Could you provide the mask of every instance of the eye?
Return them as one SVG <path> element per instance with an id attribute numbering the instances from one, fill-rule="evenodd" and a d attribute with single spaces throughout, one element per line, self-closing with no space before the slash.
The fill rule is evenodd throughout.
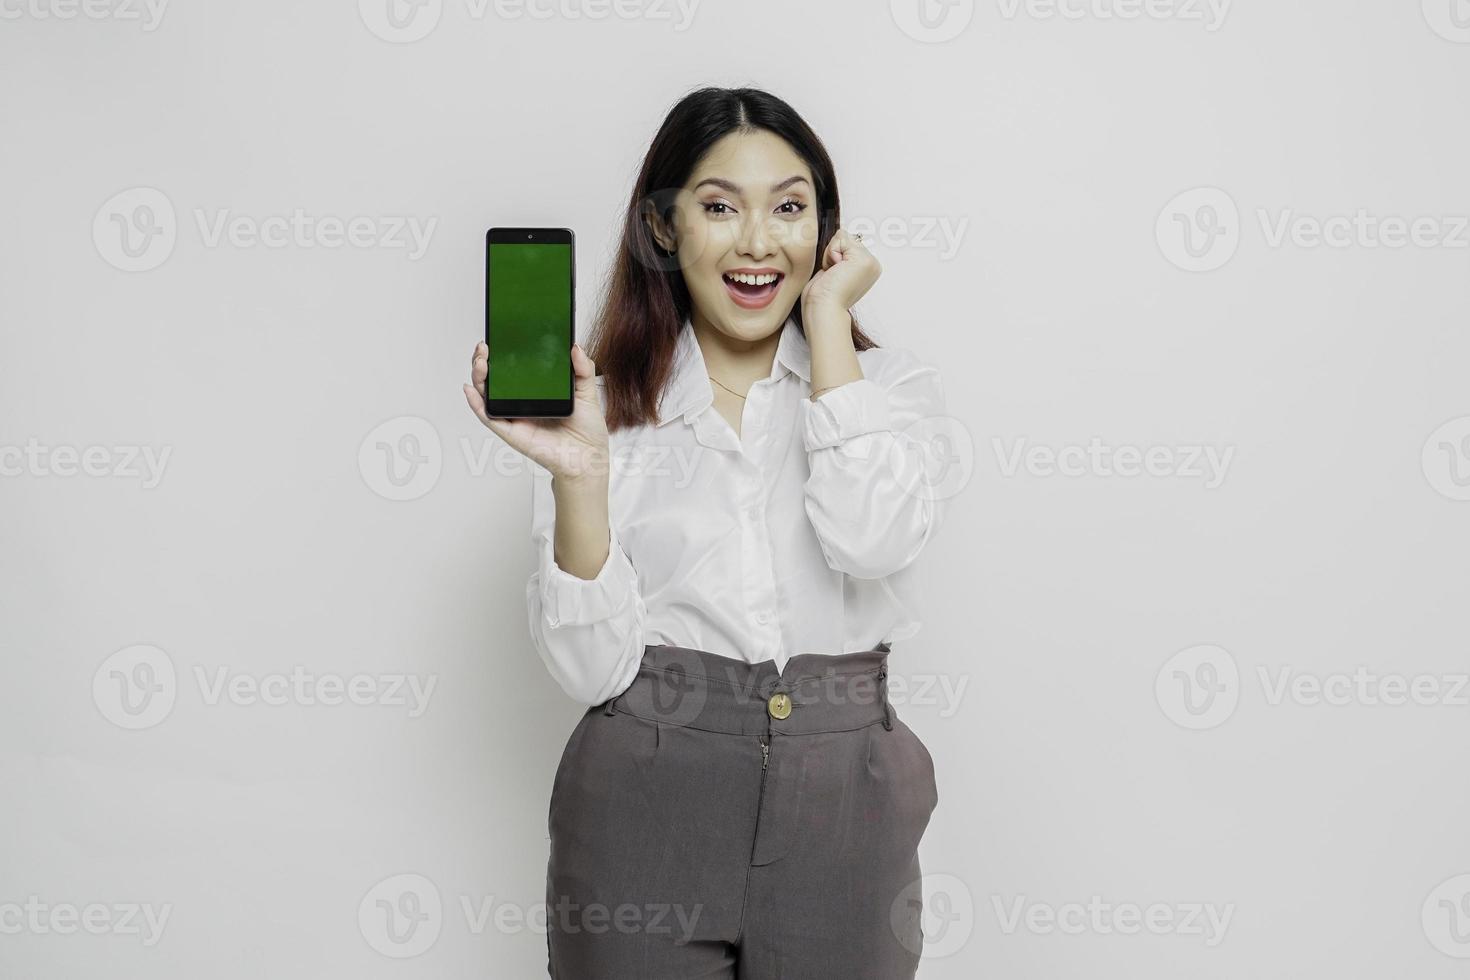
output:
<path id="1" fill-rule="evenodd" d="M 788 199 L 778 206 L 778 212 L 786 214 L 799 214 L 807 209 L 807 205 L 800 201 L 793 199 Z M 784 211 L 780 210 L 785 208 L 789 205 L 793 206 L 796 210 Z"/>
<path id="2" fill-rule="evenodd" d="M 724 201 L 705 202 L 701 205 L 706 213 L 721 214 L 734 213 L 733 209 Z M 717 211 L 716 208 L 725 208 L 725 211 Z"/>

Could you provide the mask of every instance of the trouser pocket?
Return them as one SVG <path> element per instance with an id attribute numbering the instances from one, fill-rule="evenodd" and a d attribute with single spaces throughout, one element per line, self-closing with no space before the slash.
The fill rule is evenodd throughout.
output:
<path id="1" fill-rule="evenodd" d="M 589 707 L 568 736 L 555 773 L 551 792 L 550 811 L 554 812 L 559 794 L 567 780 L 572 777 L 579 751 L 587 731 L 596 716 L 602 714 L 604 708 L 600 705 Z"/>
<path id="2" fill-rule="evenodd" d="M 932 755 L 920 737 L 902 720 L 895 717 L 893 731 L 887 732 L 881 731 L 882 726 L 878 726 L 882 735 L 897 742 L 899 747 L 898 758 L 904 777 L 902 781 L 910 790 L 928 801 L 927 813 L 931 813 L 938 803 L 937 775 Z"/>

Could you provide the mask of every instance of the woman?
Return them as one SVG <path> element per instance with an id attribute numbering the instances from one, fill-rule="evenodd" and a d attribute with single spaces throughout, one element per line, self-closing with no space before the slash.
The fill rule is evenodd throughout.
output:
<path id="1" fill-rule="evenodd" d="M 696 978 L 912 978 L 922 949 L 916 849 L 937 800 L 932 759 L 886 699 L 887 654 L 892 642 L 918 631 L 906 573 L 938 526 L 941 512 L 909 462 L 921 447 L 904 428 L 945 411 L 939 374 L 904 350 L 876 347 L 848 313 L 879 277 L 880 265 L 855 237 L 842 231 L 834 168 L 820 140 L 788 104 L 760 90 L 706 88 L 674 106 L 648 150 L 627 211 L 622 241 L 589 354 L 574 345 L 575 408 L 567 420 L 511 420 L 486 417 L 482 398 L 488 351 L 478 344 L 466 397 L 483 424 L 533 461 L 533 534 L 541 563 L 526 588 L 531 634 L 550 674 L 588 709 L 567 742 L 552 790 L 547 896 L 550 975 L 563 980 L 690 980 Z"/>

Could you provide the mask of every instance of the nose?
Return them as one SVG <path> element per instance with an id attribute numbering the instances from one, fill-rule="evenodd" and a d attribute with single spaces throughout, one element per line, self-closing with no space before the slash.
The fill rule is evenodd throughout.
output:
<path id="1" fill-rule="evenodd" d="M 739 245 L 740 253 L 756 260 L 767 258 L 775 252 L 774 239 L 766 215 L 759 213 L 752 213 L 742 224 Z"/>

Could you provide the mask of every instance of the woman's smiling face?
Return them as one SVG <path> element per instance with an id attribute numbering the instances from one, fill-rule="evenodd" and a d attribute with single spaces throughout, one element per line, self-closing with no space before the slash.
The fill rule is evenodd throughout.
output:
<path id="1" fill-rule="evenodd" d="M 697 315 L 727 336 L 744 340 L 760 340 L 783 326 L 813 274 L 819 234 L 819 212 L 810 169 L 783 139 L 768 131 L 733 132 L 712 145 L 677 196 L 677 256 Z M 664 233 L 654 231 L 666 249 L 672 244 Z"/>

